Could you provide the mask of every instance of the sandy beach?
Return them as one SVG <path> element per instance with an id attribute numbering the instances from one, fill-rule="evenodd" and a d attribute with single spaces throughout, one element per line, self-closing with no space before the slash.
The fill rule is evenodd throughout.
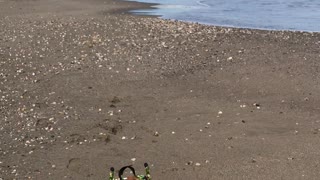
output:
<path id="1" fill-rule="evenodd" d="M 307 32 L 270 31 L 216 27 L 147 17 L 139 17 L 128 14 L 126 9 L 147 8 L 147 4 L 109 0 L 0 0 L 0 180 L 23 179 L 87 179 L 98 180 L 107 179 L 110 167 L 117 169 L 126 165 L 133 165 L 138 173 L 143 173 L 143 162 L 149 162 L 153 180 L 212 179 L 289 179 L 319 179 L 320 155 L 320 34 Z"/>

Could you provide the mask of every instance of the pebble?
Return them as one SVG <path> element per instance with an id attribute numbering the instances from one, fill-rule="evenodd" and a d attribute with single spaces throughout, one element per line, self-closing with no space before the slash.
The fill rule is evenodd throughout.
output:
<path id="1" fill-rule="evenodd" d="M 156 130 L 156 133 L 155 131 L 153 135 L 157 137 L 159 136 L 159 134 Z"/>
<path id="2" fill-rule="evenodd" d="M 247 106 L 244 104 L 239 106 L 241 107 L 239 108 L 245 108 Z"/>
<path id="3" fill-rule="evenodd" d="M 252 104 L 258 109 L 262 109 L 261 108 L 260 104 L 256 103 Z"/>
<path id="4" fill-rule="evenodd" d="M 109 116 L 113 116 L 114 114 L 114 112 L 112 111 L 108 111 Z"/>

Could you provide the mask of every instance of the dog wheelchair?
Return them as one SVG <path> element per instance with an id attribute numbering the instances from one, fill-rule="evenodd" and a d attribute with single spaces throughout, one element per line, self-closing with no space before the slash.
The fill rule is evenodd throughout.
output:
<path id="1" fill-rule="evenodd" d="M 115 170 L 112 166 L 110 169 L 109 180 L 151 180 L 150 171 L 149 165 L 146 163 L 144 164 L 145 170 L 145 175 L 136 175 L 135 169 L 131 166 L 125 166 L 120 169 L 118 174 L 119 178 L 120 179 L 116 179 L 115 176 Z M 122 177 L 124 172 L 126 169 L 130 169 L 132 172 L 133 176 L 124 177 L 124 178 Z"/>

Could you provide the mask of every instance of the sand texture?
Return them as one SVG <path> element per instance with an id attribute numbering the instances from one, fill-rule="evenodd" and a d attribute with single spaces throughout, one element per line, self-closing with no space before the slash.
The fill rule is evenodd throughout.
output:
<path id="1" fill-rule="evenodd" d="M 211 179 L 242 179 L 246 180 L 269 179 L 319 179 L 320 175 L 320 37 L 319 33 L 271 31 L 226 28 L 163 20 L 149 17 L 136 17 L 120 11 L 139 7 L 144 8 L 148 5 L 107 0 L 0 0 L 0 180 L 23 179 L 55 180 L 68 179 L 80 180 L 85 179 L 99 180 L 107 179 L 109 167 L 114 166 L 116 170 L 123 166 L 133 164 L 139 173 L 143 173 L 143 162 L 149 162 L 154 180 Z"/>

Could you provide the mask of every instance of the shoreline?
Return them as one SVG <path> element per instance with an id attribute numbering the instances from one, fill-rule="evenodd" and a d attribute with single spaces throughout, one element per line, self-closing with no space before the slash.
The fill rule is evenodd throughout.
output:
<path id="1" fill-rule="evenodd" d="M 147 9 L 155 9 L 155 8 L 151 6 L 159 5 L 156 3 L 144 3 L 136 1 L 118 0 L 114 0 L 115 3 L 122 3 L 128 5 L 126 6 L 130 6 L 132 3 L 132 6 L 127 8 L 123 8 L 123 7 L 118 10 L 113 11 L 109 11 L 111 12 L 109 13 L 122 14 L 135 15 L 129 11 L 135 10 L 139 10 L 138 9 L 142 10 Z M 157 17 L 159 16 L 151 15 L 140 15 L 138 16 L 145 17 Z"/>
<path id="2" fill-rule="evenodd" d="M 3 0 L 0 7 L 0 179 L 107 179 L 109 167 L 117 169 L 131 163 L 140 175 L 143 171 L 143 163 L 149 163 L 153 179 L 178 179 L 186 176 L 192 179 L 293 179 L 298 178 L 317 179 L 320 175 L 318 169 L 320 122 L 320 95 L 319 91 L 320 81 L 319 45 L 320 33 L 242 29 L 204 25 L 156 18 L 133 16 L 118 11 L 147 5 L 109 0 L 56 0 L 19 1 Z"/>
<path id="3" fill-rule="evenodd" d="M 166 16 L 164 14 L 160 15 L 161 14 L 157 15 L 145 14 L 142 12 L 138 14 L 133 12 L 134 13 L 127 12 L 130 14 L 139 16 L 154 17 L 159 17 L 165 20 L 175 20 L 183 22 L 192 23 L 196 23 L 204 25 L 215 26 L 223 27 L 228 28 L 238 28 L 245 29 L 260 30 L 279 31 L 284 31 L 301 32 L 320 33 L 320 32 L 319 28 L 317 31 L 308 30 L 304 30 L 286 29 L 277 29 L 265 28 L 261 28 L 245 26 L 238 26 L 223 24 L 219 24 L 209 23 L 198 21 L 183 20 L 166 18 L 162 18 L 162 16 Z M 140 9 L 134 9 L 137 10 L 147 10 L 157 9 L 161 9 L 163 8 L 155 7 L 151 7 L 154 6 L 159 6 L 164 5 L 166 4 L 154 3 L 156 4 L 145 3 L 150 5 L 148 8 L 148 6 L 144 8 Z M 130 2 L 144 3 L 146 2 L 131 1 L 127 1 Z"/>

